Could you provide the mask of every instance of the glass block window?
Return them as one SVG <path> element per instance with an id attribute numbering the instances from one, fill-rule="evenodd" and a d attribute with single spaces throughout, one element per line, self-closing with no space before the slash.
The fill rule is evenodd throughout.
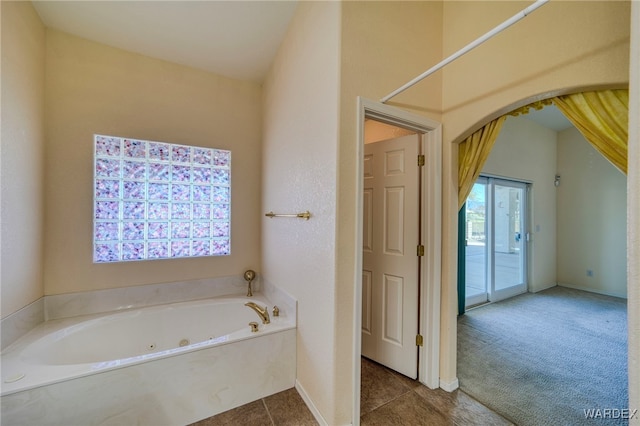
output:
<path id="1" fill-rule="evenodd" d="M 226 255 L 230 255 L 230 177 L 231 151 L 99 135 L 94 136 L 94 200 L 93 257 L 95 263 Z"/>

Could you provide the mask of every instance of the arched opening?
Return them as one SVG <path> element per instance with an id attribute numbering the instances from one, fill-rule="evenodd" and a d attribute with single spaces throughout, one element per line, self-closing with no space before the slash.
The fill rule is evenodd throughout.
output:
<path id="1" fill-rule="evenodd" d="M 509 300 L 469 311 L 458 319 L 458 377 L 461 389 L 517 424 L 534 424 L 551 417 L 562 423 L 561 412 L 573 419 L 590 415 L 588 410 L 608 405 L 623 406 L 627 405 L 626 290 L 626 177 L 599 154 L 571 124 L 551 129 L 554 116 L 547 117 L 550 106 L 538 112 L 517 117 L 508 117 L 481 172 L 481 176 L 527 182 L 530 188 L 527 194 L 529 220 L 520 241 L 522 247 L 527 249 L 526 262 L 527 293 Z M 480 225 L 466 223 L 458 229 L 467 237 L 470 229 L 478 238 Z M 506 266 L 493 264 L 484 268 L 481 275 L 497 277 L 496 269 Z M 462 238 L 459 252 L 465 253 L 469 247 Z"/>

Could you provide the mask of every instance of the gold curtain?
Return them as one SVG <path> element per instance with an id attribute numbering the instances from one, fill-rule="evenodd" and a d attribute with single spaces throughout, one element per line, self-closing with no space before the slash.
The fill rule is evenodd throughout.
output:
<path id="1" fill-rule="evenodd" d="M 505 120 L 507 116 L 502 116 L 490 122 L 482 128 L 478 130 L 459 144 L 458 163 L 458 184 L 459 210 L 465 202 L 486 161 Z"/>
<path id="2" fill-rule="evenodd" d="M 615 166 L 626 175 L 627 169 L 628 121 L 628 90 L 604 90 L 598 91 L 577 93 L 553 98 L 554 102 L 558 108 L 596 149 Z"/>
<path id="3" fill-rule="evenodd" d="M 553 102 L 591 144 L 606 158 L 626 175 L 627 167 L 628 120 L 628 90 L 607 90 L 577 93 L 534 102 L 517 109 L 508 114 L 516 116 L 527 113 L 532 108 L 538 110 Z M 505 120 L 506 115 L 494 120 L 472 134 L 459 145 L 458 164 L 458 193 L 460 209 L 466 200 L 486 161 Z"/>

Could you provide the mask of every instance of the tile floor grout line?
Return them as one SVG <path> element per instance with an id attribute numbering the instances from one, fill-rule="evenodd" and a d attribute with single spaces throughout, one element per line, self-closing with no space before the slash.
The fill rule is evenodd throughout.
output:
<path id="1" fill-rule="evenodd" d="M 261 400 L 269 418 L 271 422 L 272 426 L 276 426 L 275 422 L 272 417 L 265 400 L 265 398 L 262 398 Z"/>
<path id="2" fill-rule="evenodd" d="M 436 412 L 440 414 L 444 417 L 446 418 L 447 416 L 447 412 L 442 410 L 440 410 L 442 409 L 435 404 L 434 404 L 426 398 L 423 397 L 417 390 L 418 389 L 412 389 L 412 393 L 413 391 L 419 399 L 423 403 L 425 407 L 427 407 Z M 455 423 L 455 420 L 453 426 L 459 426 L 459 425 Z"/>
<path id="3" fill-rule="evenodd" d="M 368 412 L 360 415 L 361 418 L 365 415 L 372 413 L 377 410 L 385 406 L 412 391 L 414 391 L 411 389 L 407 389 L 406 391 L 381 404 L 381 405 L 375 407 Z"/>

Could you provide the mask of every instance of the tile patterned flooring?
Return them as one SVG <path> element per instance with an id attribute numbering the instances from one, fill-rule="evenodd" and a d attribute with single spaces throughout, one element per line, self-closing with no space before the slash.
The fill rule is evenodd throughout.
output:
<path id="1" fill-rule="evenodd" d="M 449 425 L 456 426 L 485 425 L 500 426 L 513 424 L 459 390 L 449 393 L 440 389 L 432 390 L 419 383 L 363 357 L 361 367 L 361 422 L 362 426 L 375 425 L 383 426 L 392 425 Z M 247 425 L 282 426 L 288 425 L 295 426 L 318 425 L 313 416 L 296 390 L 293 388 L 197 422 L 191 426 Z"/>
<path id="2" fill-rule="evenodd" d="M 318 424 L 295 388 L 292 388 L 247 404 L 200 421 L 191 425 L 192 426 L 266 426 L 314 426 Z"/>

